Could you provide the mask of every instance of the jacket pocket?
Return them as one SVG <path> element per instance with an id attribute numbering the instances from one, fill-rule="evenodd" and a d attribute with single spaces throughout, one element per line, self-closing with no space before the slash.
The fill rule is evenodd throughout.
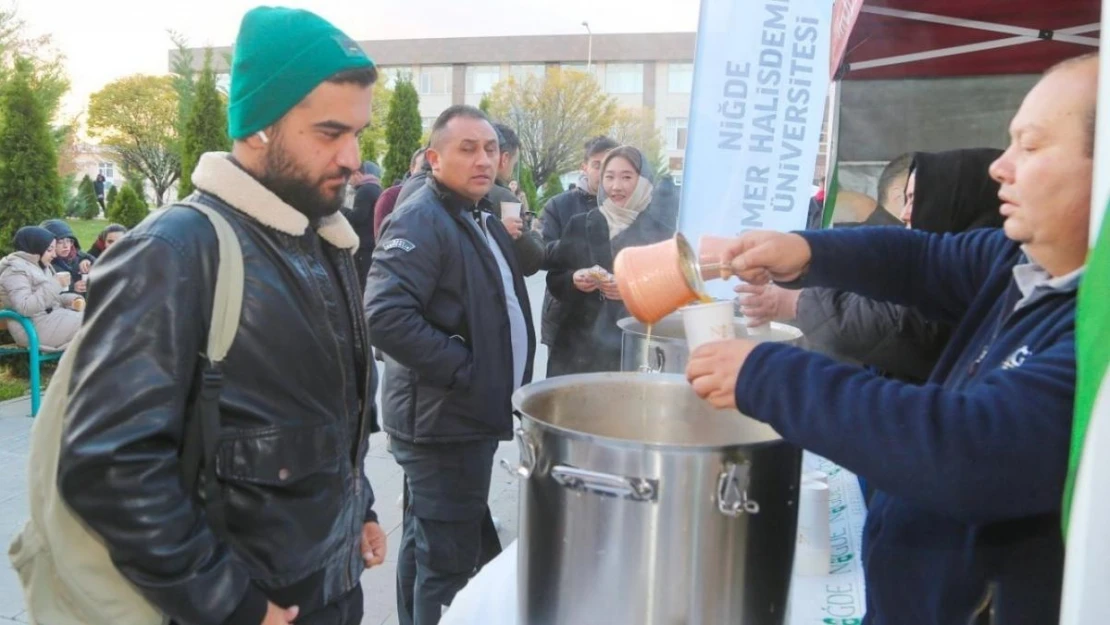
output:
<path id="1" fill-rule="evenodd" d="M 313 477 L 338 473 L 343 455 L 340 449 L 338 434 L 334 426 L 275 427 L 234 432 L 221 441 L 217 457 L 217 474 L 221 480 L 269 486 L 291 486 Z"/>

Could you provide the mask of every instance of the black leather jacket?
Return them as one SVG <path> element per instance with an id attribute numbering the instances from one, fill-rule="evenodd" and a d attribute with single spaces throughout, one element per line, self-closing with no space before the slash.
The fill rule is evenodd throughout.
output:
<path id="1" fill-rule="evenodd" d="M 266 598 L 284 605 L 299 604 L 302 616 L 339 599 L 355 587 L 364 568 L 359 545 L 363 522 L 373 519 L 373 494 L 363 470 L 369 435 L 375 429 L 375 368 L 367 366 L 368 342 L 351 251 L 328 244 L 310 229 L 298 237 L 262 224 L 211 195 L 197 194 L 191 198 L 219 209 L 237 230 L 245 259 L 245 289 L 240 328 L 223 367 L 224 383 L 220 401 L 221 436 L 216 467 L 227 518 L 227 528 L 210 527 L 202 504 L 183 490 L 180 453 L 198 363 L 209 325 L 218 257 L 215 232 L 203 214 L 177 205 L 152 216 L 105 254 L 94 269 L 85 321 L 86 336 L 76 356 L 59 471 L 60 491 L 73 510 L 104 539 L 119 570 L 178 624 L 260 623 Z"/>

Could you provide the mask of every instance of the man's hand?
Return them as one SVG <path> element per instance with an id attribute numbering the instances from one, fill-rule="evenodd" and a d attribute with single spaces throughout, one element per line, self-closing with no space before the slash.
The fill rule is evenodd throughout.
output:
<path id="1" fill-rule="evenodd" d="M 721 263 L 730 267 L 732 273 L 745 282 L 756 285 L 763 285 L 771 281 L 788 282 L 798 279 L 808 266 L 812 255 L 808 244 L 804 238 L 799 235 L 767 231 L 751 231 L 743 234 L 732 242 L 722 255 Z"/>
<path id="2" fill-rule="evenodd" d="M 742 314 L 746 317 L 748 326 L 753 327 L 761 326 L 773 321 L 791 321 L 797 317 L 797 307 L 801 291 L 781 288 L 773 284 L 759 286 L 753 285 L 741 284 L 734 288 L 735 292 L 744 296 L 740 298 Z"/>
<path id="3" fill-rule="evenodd" d="M 522 236 L 524 229 L 524 221 L 519 217 L 509 216 L 502 218 L 502 223 L 508 231 L 512 239 L 517 240 Z"/>
<path id="4" fill-rule="evenodd" d="M 758 343 L 745 339 L 735 339 L 728 341 L 716 342 L 703 345 L 692 353 L 689 360 L 686 373 L 688 380 L 697 394 L 718 409 L 736 409 L 735 390 L 740 372 L 747 358 Z"/>
<path id="5" fill-rule="evenodd" d="M 91 270 L 92 262 L 86 259 L 79 263 L 79 269 L 80 273 L 84 273 L 87 274 Z"/>
<path id="6" fill-rule="evenodd" d="M 296 606 L 284 609 L 272 603 L 268 603 L 266 615 L 261 625 L 287 625 L 293 623 L 299 613 L 299 608 Z"/>
<path id="7" fill-rule="evenodd" d="M 363 527 L 360 546 L 365 564 L 368 569 L 384 563 L 387 551 L 387 536 L 378 523 L 374 522 L 366 522 Z"/>
<path id="8" fill-rule="evenodd" d="M 591 274 L 590 269 L 580 269 L 574 273 L 573 278 L 574 286 L 580 291 L 584 293 L 590 293 L 596 291 L 599 286 L 598 282 Z"/>

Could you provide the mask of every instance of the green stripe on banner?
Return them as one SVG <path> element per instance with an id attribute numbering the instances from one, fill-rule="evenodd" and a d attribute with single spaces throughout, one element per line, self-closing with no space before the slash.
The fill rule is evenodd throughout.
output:
<path id="1" fill-rule="evenodd" d="M 831 180 L 826 183 L 825 199 L 822 210 L 822 228 L 826 229 L 830 227 L 835 210 L 836 198 L 838 194 L 838 170 L 839 164 L 835 163 L 832 175 Z"/>
<path id="2" fill-rule="evenodd" d="M 1067 478 L 1062 511 L 1062 526 L 1066 538 L 1068 528 L 1076 476 L 1095 401 L 1110 364 L 1110 299 L 1106 295 L 1107 287 L 1110 283 L 1110 212 L 1103 222 L 1097 243 L 1088 260 L 1087 267 L 1079 292 L 1076 326 L 1077 383 L 1072 438 Z"/>

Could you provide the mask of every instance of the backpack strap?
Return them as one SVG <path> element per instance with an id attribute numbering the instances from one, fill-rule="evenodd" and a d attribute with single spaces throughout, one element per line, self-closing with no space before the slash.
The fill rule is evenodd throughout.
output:
<path id="1" fill-rule="evenodd" d="M 208 218 L 217 235 L 219 256 L 211 319 L 205 352 L 201 354 L 201 366 L 198 375 L 199 383 L 182 450 L 181 460 L 187 492 L 194 493 L 202 469 L 205 477 L 205 506 L 211 528 L 221 532 L 226 526 L 223 502 L 219 492 L 216 471 L 216 456 L 220 434 L 219 401 L 223 385 L 222 363 L 230 349 L 238 330 L 242 306 L 245 277 L 242 249 L 237 234 L 225 217 L 213 208 L 199 203 L 186 201 L 178 203 L 196 210 Z"/>

